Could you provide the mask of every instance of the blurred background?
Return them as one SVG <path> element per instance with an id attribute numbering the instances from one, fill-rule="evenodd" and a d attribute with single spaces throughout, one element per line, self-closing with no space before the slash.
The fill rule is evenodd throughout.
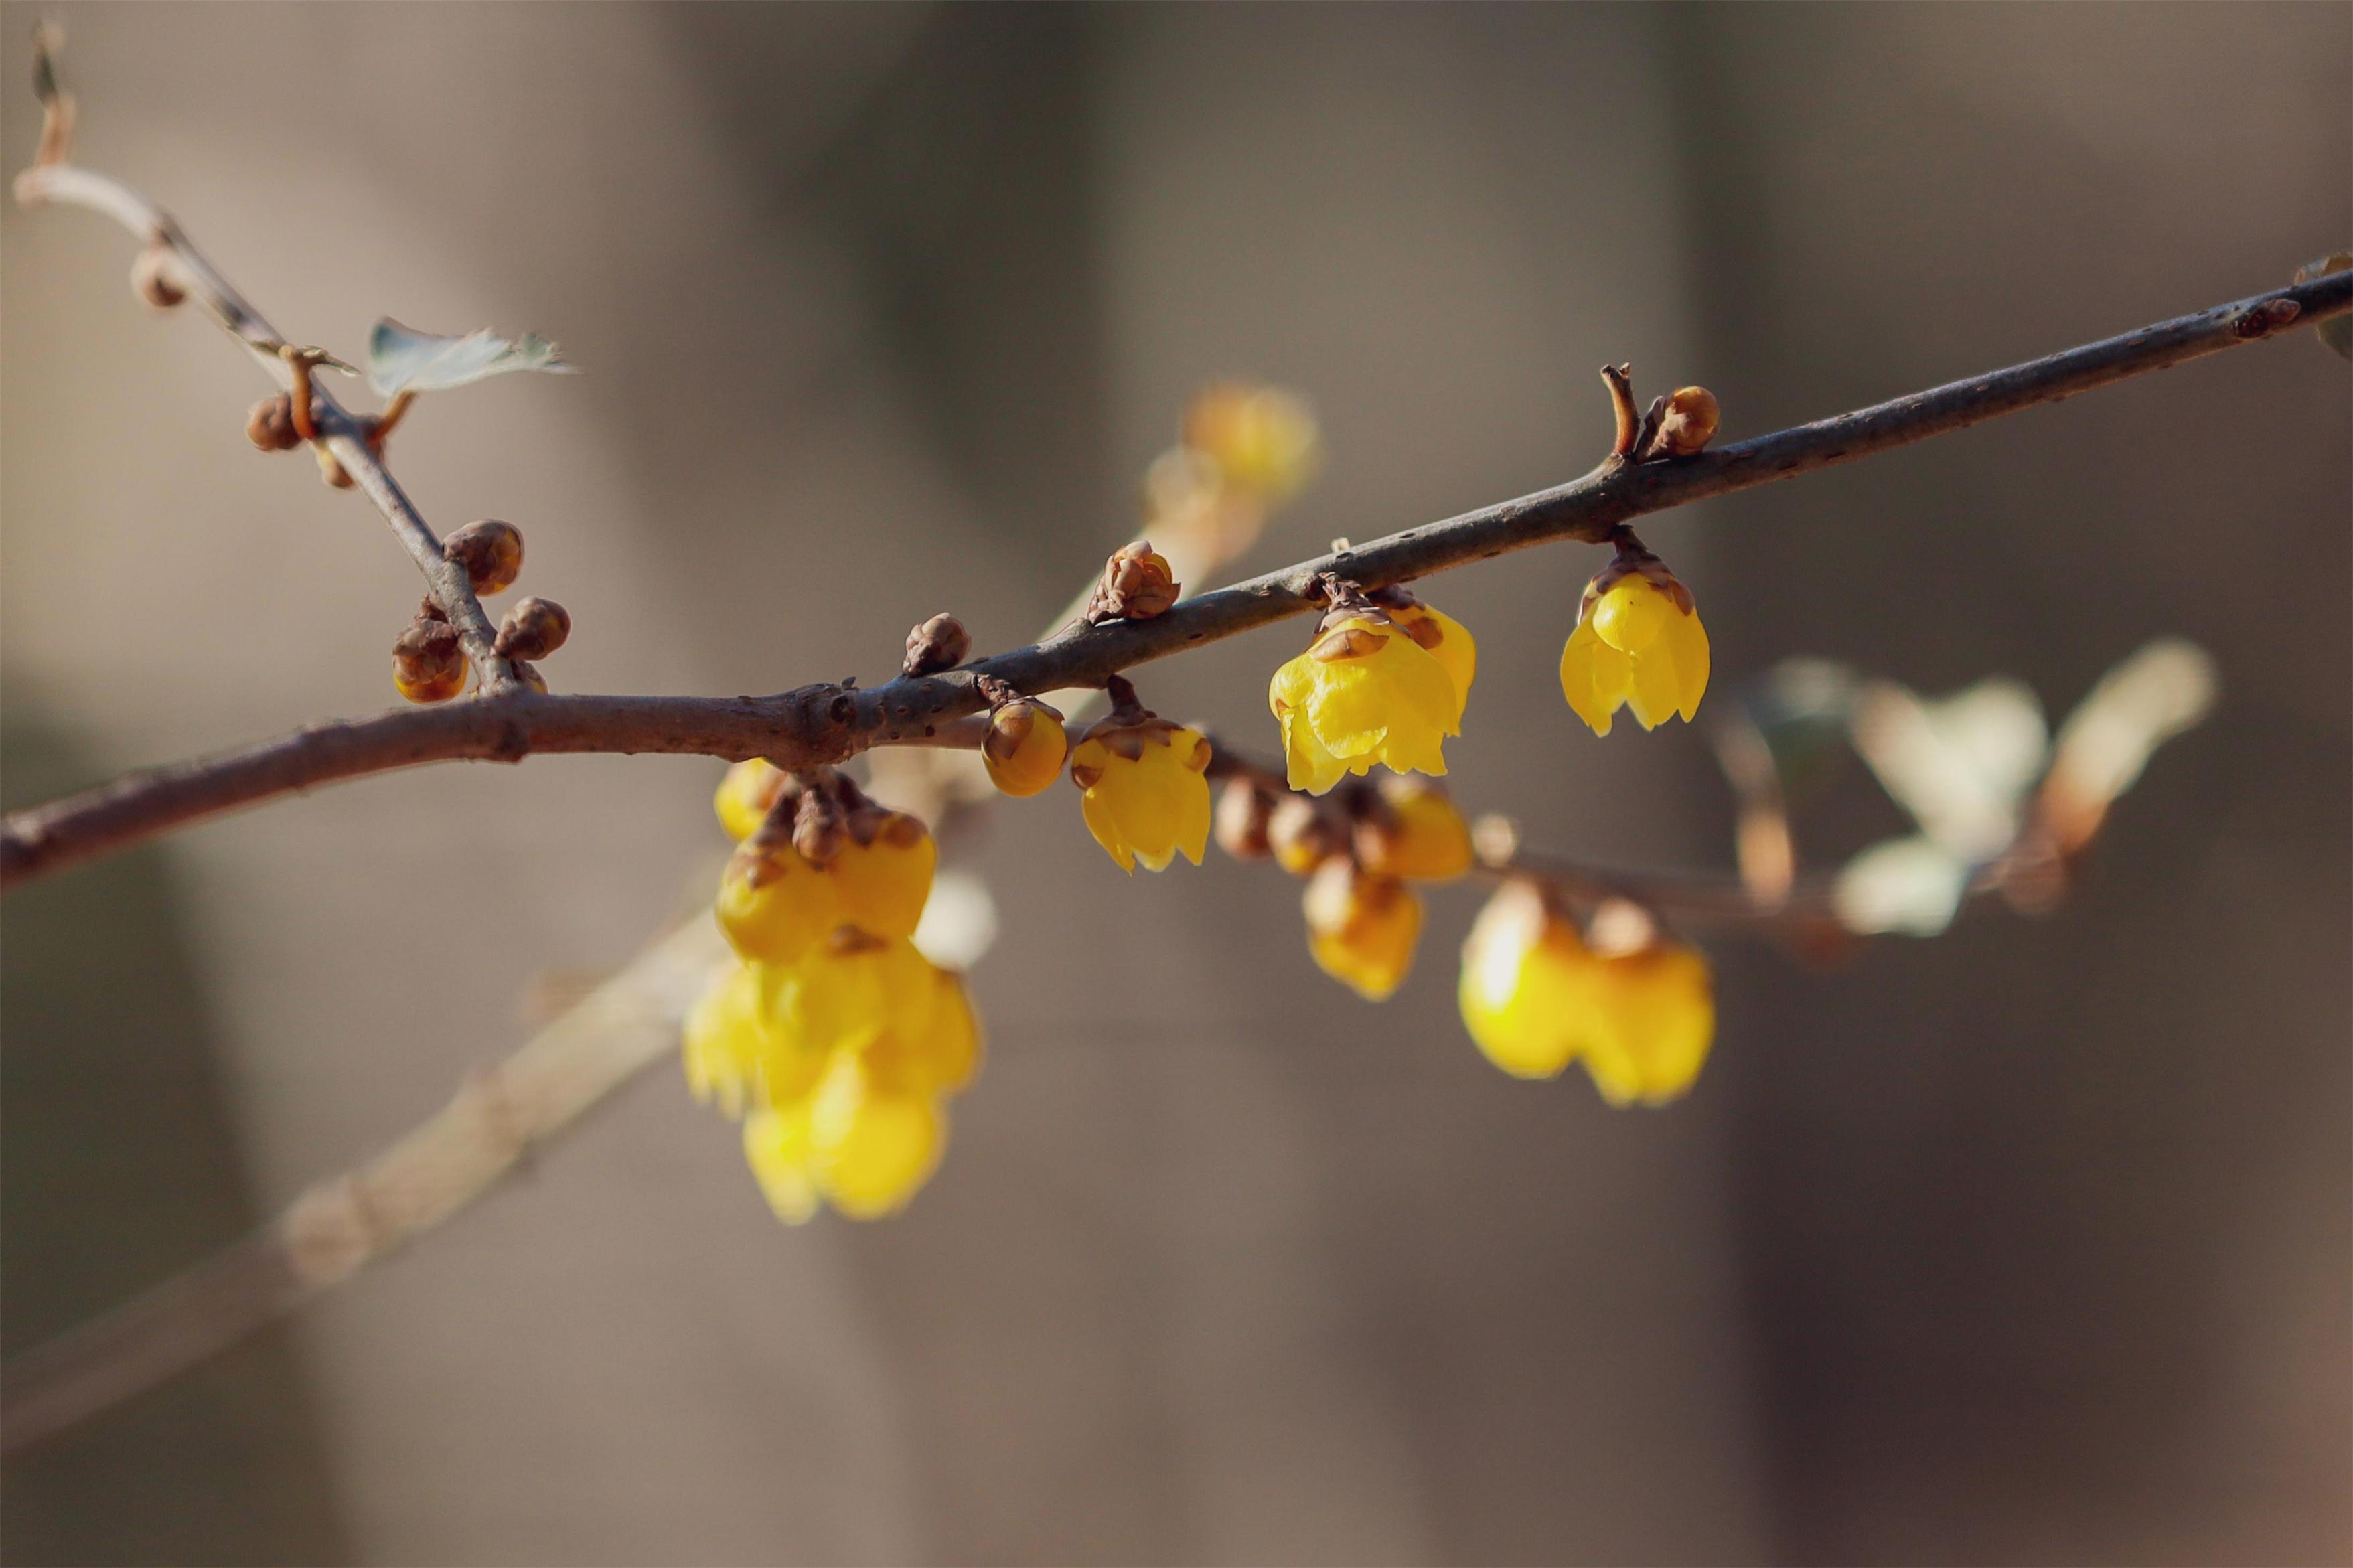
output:
<path id="1" fill-rule="evenodd" d="M 1462 1037 L 1451 975 L 1475 892 L 1439 892 L 1416 979 L 1376 1009 L 1308 963 L 1292 881 L 1232 861 L 1123 879 L 1060 792 L 997 810 L 971 862 L 996 888 L 1005 934 L 973 978 L 993 1050 L 935 1181 L 897 1221 L 778 1227 L 721 1124 L 664 1065 L 465 1216 L 266 1337 L 0 1469 L 0 1548 L 11 1562 L 2314 1562 L 2353 1556 L 2353 1005 L 2348 366 L 2301 335 L 1644 525 L 1704 607 L 1722 684 L 1812 652 L 1936 692 L 2007 671 L 2063 714 L 2116 658 L 2168 631 L 2213 650 L 2224 701 L 2120 806 L 2077 899 L 2043 921 L 1984 910 L 1935 942 L 1883 942 L 1824 972 L 1754 945 L 1719 944 L 1717 1052 L 1691 1098 L 1662 1112 L 1608 1110 L 1583 1079 L 1506 1080 Z M 735 693 L 893 669 L 904 627 L 952 606 L 987 649 L 1026 642 L 1136 524 L 1138 478 L 1198 385 L 1233 374 L 1298 386 L 1323 417 L 1327 471 L 1233 575 L 1558 482 L 1606 447 L 1599 363 L 1631 359 L 1641 393 L 1704 383 L 1739 438 L 2261 290 L 2353 237 L 2353 10 L 2339 6 L 1311 8 L 7 5 L 0 34 L 0 153 L 23 167 L 37 130 L 26 38 L 39 14 L 65 21 L 81 161 L 150 191 L 281 329 L 356 358 L 371 320 L 547 332 L 587 372 L 427 397 L 395 443 L 396 468 L 436 523 L 510 518 L 576 630 L 549 670 L 560 689 Z M 522 1039 L 532 976 L 623 963 L 716 863 L 715 762 L 558 757 L 382 776 L 211 825 L 13 896 L 0 917 L 0 1340 L 13 1354 L 197 1259 L 411 1126 Z M 389 700 L 385 652 L 417 600 L 415 572 L 364 502 L 241 437 L 260 380 L 193 310 L 153 320 L 126 292 L 127 237 L 84 211 L 0 215 L 0 674 L 7 805 Z M 1467 807 L 1514 812 L 1535 841 L 1609 863 L 1729 866 L 1731 803 L 1699 728 L 1593 738 L 1562 707 L 1553 668 L 1597 550 L 1566 545 L 1451 574 L 1432 594 L 1481 635 L 1482 672 L 1451 780 Z M 1297 647 L 1285 628 L 1148 669 L 1149 702 L 1267 742 L 1266 673 Z M 1826 865 L 1903 822 L 1858 774 L 1799 833 Z"/>

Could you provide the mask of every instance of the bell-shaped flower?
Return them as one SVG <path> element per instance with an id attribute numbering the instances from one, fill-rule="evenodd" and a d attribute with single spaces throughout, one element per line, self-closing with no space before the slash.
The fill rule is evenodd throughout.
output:
<path id="1" fill-rule="evenodd" d="M 1422 780 L 1399 776 L 1382 780 L 1376 795 L 1356 817 L 1353 837 L 1357 860 L 1366 870 L 1377 875 L 1435 882 L 1455 879 L 1469 871 L 1474 858 L 1469 825 L 1444 789 Z"/>
<path id="2" fill-rule="evenodd" d="M 1445 773 L 1442 741 L 1461 732 L 1459 693 L 1449 669 L 1380 609 L 1355 596 L 1326 616 L 1310 649 L 1279 668 L 1270 685 L 1270 707 L 1282 726 L 1290 787 L 1321 795 L 1349 774 L 1365 774 L 1377 763 L 1399 773 Z"/>
<path id="3" fill-rule="evenodd" d="M 1213 750 L 1199 732 L 1134 710 L 1118 710 L 1096 724 L 1071 752 L 1071 778 L 1082 793 L 1082 814 L 1092 834 L 1124 870 L 1131 872 L 1138 862 L 1154 872 L 1164 869 L 1179 851 L 1198 866 L 1206 847 L 1212 817 L 1211 798 L 1205 775 Z"/>
<path id="4" fill-rule="evenodd" d="M 1617 709 L 1627 705 L 1647 731 L 1678 714 L 1687 721 L 1694 717 L 1706 688 L 1709 672 L 1709 642 L 1688 590 L 1652 558 L 1641 558 L 1605 572 L 1589 584 L 1581 605 L 1579 622 L 1565 646 L 1559 675 L 1568 706 L 1599 735 L 1608 735 Z"/>
<path id="5" fill-rule="evenodd" d="M 1456 721 L 1461 719 L 1476 671 L 1477 653 L 1474 638 L 1460 622 L 1430 605 L 1399 584 L 1381 590 L 1368 596 L 1420 646 L 1444 666 L 1456 689 Z"/>
<path id="6" fill-rule="evenodd" d="M 1321 968 L 1369 1001 L 1384 1001 L 1396 991 L 1409 970 L 1423 921 L 1423 905 L 1419 894 L 1398 879 L 1369 874 L 1344 856 L 1327 860 L 1310 880 L 1303 900 L 1312 955 Z"/>
<path id="7" fill-rule="evenodd" d="M 935 1170 L 945 1141 L 945 1114 L 934 1098 L 890 1091 L 872 1083 L 856 1057 L 842 1057 L 811 1095 L 781 1109 L 754 1112 L 744 1122 L 744 1142 L 748 1163 L 774 1213 L 790 1225 L 812 1218 L 821 1199 L 849 1218 L 881 1218 L 902 1208 Z"/>

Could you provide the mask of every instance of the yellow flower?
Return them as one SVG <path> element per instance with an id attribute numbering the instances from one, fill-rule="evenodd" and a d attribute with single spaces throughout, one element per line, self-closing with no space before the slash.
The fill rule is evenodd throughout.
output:
<path id="1" fill-rule="evenodd" d="M 1447 668 L 1380 611 L 1366 605 L 1361 612 L 1335 612 L 1308 651 L 1280 667 L 1270 686 L 1270 707 L 1282 728 L 1290 787 L 1321 795 L 1349 773 L 1365 774 L 1377 763 L 1398 771 L 1444 774 L 1443 739 L 1461 733 L 1459 693 Z"/>
<path id="2" fill-rule="evenodd" d="M 1423 902 L 1415 891 L 1396 879 L 1367 874 L 1345 857 L 1328 860 L 1311 879 L 1303 900 L 1311 952 L 1321 968 L 1369 1001 L 1383 1001 L 1395 992 L 1409 969 L 1423 921 Z"/>
<path id="3" fill-rule="evenodd" d="M 878 1219 L 902 1209 L 935 1170 L 946 1139 L 946 1118 L 937 1100 L 926 1095 L 894 1092 L 874 1084 L 856 1058 L 845 1058 L 839 1062 L 808 1102 L 808 1164 L 818 1188 L 837 1211 L 853 1219 Z"/>
<path id="4" fill-rule="evenodd" d="M 1377 875 L 1430 881 L 1448 881 L 1466 874 L 1473 861 L 1470 826 L 1443 788 L 1414 779 L 1393 777 L 1380 783 L 1377 804 L 1357 821 L 1354 837 L 1357 858 L 1366 869 Z"/>
<path id="5" fill-rule="evenodd" d="M 786 784 L 788 775 L 764 759 L 754 758 L 731 765 L 714 796 L 714 805 L 721 826 L 730 837 L 739 842 L 748 838 L 757 830 Z"/>
<path id="6" fill-rule="evenodd" d="M 1179 851 L 1198 866 L 1207 843 L 1213 811 L 1205 774 L 1212 747 L 1198 731 L 1149 716 L 1124 718 L 1116 712 L 1096 725 L 1071 753 L 1071 777 L 1082 793 L 1082 815 L 1092 835 L 1124 871 L 1132 872 L 1137 861 L 1154 872 L 1164 869 Z"/>
<path id="7" fill-rule="evenodd" d="M 922 986 L 889 1027 L 873 1037 L 863 1048 L 862 1059 L 870 1082 L 891 1092 L 915 1095 L 946 1095 L 961 1091 L 976 1073 L 982 1056 L 981 1032 L 961 978 L 951 971 L 933 968 L 926 996 Z"/>
<path id="8" fill-rule="evenodd" d="M 849 833 L 836 857 L 822 868 L 835 888 L 842 919 L 870 935 L 889 939 L 911 938 L 920 921 L 936 869 L 937 844 L 921 820 L 906 813 L 870 807 L 852 814 Z"/>
<path id="9" fill-rule="evenodd" d="M 762 966 L 762 1004 L 767 1022 L 781 1035 L 820 1057 L 863 1050 L 886 1033 L 902 1030 L 915 1037 L 924 1037 L 939 1008 L 933 966 L 908 940 L 876 938 L 845 928 L 798 963 L 788 966 Z"/>
<path id="10" fill-rule="evenodd" d="M 747 1104 L 775 1107 L 806 1094 L 827 1062 L 827 1055 L 782 1027 L 773 1007 L 773 969 L 764 964 L 736 963 L 719 974 L 689 1013 L 682 1031 L 682 1053 L 690 1088 L 700 1101 L 717 1100 L 720 1111 L 731 1119 L 741 1117 Z"/>
<path id="11" fill-rule="evenodd" d="M 1687 721 L 1694 717 L 1708 683 L 1709 663 L 1708 639 L 1687 591 L 1660 566 L 1655 577 L 1641 568 L 1597 578 L 1587 591 L 1577 626 L 1566 644 L 1559 668 L 1563 690 L 1570 708 L 1599 735 L 1608 735 L 1617 708 L 1629 705 L 1647 731 L 1678 713 Z"/>
<path id="12" fill-rule="evenodd" d="M 1593 959 L 1573 925 L 1549 911 L 1541 894 L 1523 883 L 1512 882 L 1497 892 L 1478 916 L 1463 947 L 1459 1004 L 1467 1029 L 1481 1050 L 1495 1066 L 1518 1078 L 1538 1079 L 1556 1077 L 1583 1045 L 1594 1006 Z"/>
<path id="13" fill-rule="evenodd" d="M 714 907 L 715 918 L 732 947 L 743 958 L 773 964 L 791 964 L 847 919 L 835 880 L 786 843 L 763 847 L 747 845 L 732 857 L 723 873 Z"/>
<path id="14" fill-rule="evenodd" d="M 1484 1055 L 1505 1071 L 1523 1078 L 1553 1078 L 1573 1059 L 1582 1059 L 1599 1091 L 1612 1105 L 1664 1104 L 1689 1090 L 1705 1059 L 1715 1030 L 1712 982 L 1704 958 L 1688 947 L 1658 940 L 1650 921 L 1637 916 L 1640 933 L 1628 950 L 1597 952 L 1534 889 L 1514 882 L 1498 893 L 1478 918 L 1464 948 L 1460 1003 L 1466 1026 Z"/>
<path id="15" fill-rule="evenodd" d="M 790 1225 L 812 1218 L 821 1198 L 849 1218 L 881 1218 L 902 1208 L 937 1166 L 947 1128 L 944 1110 L 933 1097 L 895 1092 L 875 1085 L 854 1056 L 839 1058 L 813 1094 L 785 1107 L 759 1111 L 744 1120 L 744 1142 L 747 1161 L 775 1215 Z"/>
<path id="16" fill-rule="evenodd" d="M 1474 638 L 1460 622 L 1430 605 L 1402 587 L 1391 587 L 1372 596 L 1398 625 L 1445 668 L 1456 689 L 1456 718 L 1459 725 L 1476 671 L 1476 647 Z"/>
<path id="17" fill-rule="evenodd" d="M 1704 959 L 1689 947 L 1664 944 L 1599 960 L 1601 969 L 1598 1018 L 1582 1059 L 1599 1091 L 1609 1103 L 1661 1105 L 1680 1097 L 1692 1087 L 1710 1050 L 1715 1024 L 1711 973 Z"/>
<path id="18" fill-rule="evenodd" d="M 998 706 L 992 713 L 981 751 L 988 776 L 1001 793 L 1017 797 L 1033 796 L 1046 789 L 1060 773 L 1070 748 L 1060 714 L 1051 707 L 1026 697 Z"/>
<path id="19" fill-rule="evenodd" d="M 1319 460 L 1317 425 L 1312 411 L 1295 395 L 1278 388 L 1230 383 L 1209 387 L 1196 396 L 1184 416 L 1185 445 L 1216 460 L 1223 482 L 1279 503 L 1311 478 Z"/>

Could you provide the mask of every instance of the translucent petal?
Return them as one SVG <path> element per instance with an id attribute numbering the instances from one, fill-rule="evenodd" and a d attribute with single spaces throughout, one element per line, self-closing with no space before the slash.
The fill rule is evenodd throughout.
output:
<path id="1" fill-rule="evenodd" d="M 790 1110 L 756 1112 L 744 1121 L 743 1139 L 747 1161 L 773 1212 L 786 1224 L 799 1225 L 814 1215 L 818 1203 L 818 1187 L 810 1168 L 809 1115 L 806 1105 Z"/>
<path id="2" fill-rule="evenodd" d="M 1599 736 L 1608 736 L 1612 727 L 1612 715 L 1624 700 L 1630 679 L 1630 665 L 1625 655 L 1599 640 L 1588 618 L 1572 632 L 1565 646 L 1559 670 L 1564 695 L 1573 711 Z"/>
<path id="3" fill-rule="evenodd" d="M 837 1210 L 850 1218 L 876 1219 L 902 1209 L 935 1169 L 944 1142 L 945 1119 L 935 1101 L 927 1097 L 888 1093 L 874 1088 L 854 1066 L 849 1064 L 830 1074 L 809 1105 L 810 1165 L 819 1189 Z"/>
<path id="4" fill-rule="evenodd" d="M 1456 691 L 1455 721 L 1458 729 L 1476 672 L 1476 641 L 1463 626 L 1443 613 L 1425 606 L 1425 615 L 1442 633 L 1439 645 L 1428 650 L 1446 670 Z"/>
<path id="5" fill-rule="evenodd" d="M 1679 685 L 1678 710 L 1687 722 L 1694 718 L 1706 689 L 1710 673 L 1710 649 L 1704 627 L 1696 613 L 1679 614 L 1669 626 L 1664 639 L 1673 653 Z"/>
<path id="6" fill-rule="evenodd" d="M 1083 819 L 1095 839 L 1124 871 L 1134 872 L 1134 854 L 1121 831 L 1099 784 L 1083 792 L 1082 800 Z"/>
<path id="7" fill-rule="evenodd" d="M 1628 693 L 1628 705 L 1646 730 L 1653 729 L 1675 715 L 1681 689 L 1670 646 L 1662 638 L 1639 654 L 1626 656 L 1630 666 L 1631 679 Z"/>

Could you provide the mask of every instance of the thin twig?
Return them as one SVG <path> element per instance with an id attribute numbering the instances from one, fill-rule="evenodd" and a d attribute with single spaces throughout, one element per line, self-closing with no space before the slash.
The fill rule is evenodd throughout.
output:
<path id="1" fill-rule="evenodd" d="M 436 602 L 448 617 L 487 693 L 523 689 L 520 673 L 493 648 L 495 631 L 460 565 L 444 560 L 438 539 L 384 464 L 368 437 L 368 424 L 347 410 L 313 376 L 311 415 L 322 431 L 323 444 L 388 523 L 422 572 Z M 111 216 L 138 237 L 170 248 L 192 293 L 230 336 L 243 345 L 278 385 L 292 395 L 298 380 L 280 354 L 287 342 L 191 243 L 174 218 L 136 190 L 105 175 L 65 163 L 27 168 L 15 181 L 16 198 L 26 206 L 46 202 L 81 206 Z"/>
<path id="2" fill-rule="evenodd" d="M 668 934 L 501 1064 L 472 1078 L 442 1110 L 365 1164 L 311 1188 L 271 1224 L 148 1292 L 7 1363 L 0 1372 L 0 1452 L 15 1452 L 151 1388 L 257 1331 L 466 1208 L 561 1130 L 675 1048 L 680 1021 L 725 951 L 712 921 L 697 918 Z"/>

